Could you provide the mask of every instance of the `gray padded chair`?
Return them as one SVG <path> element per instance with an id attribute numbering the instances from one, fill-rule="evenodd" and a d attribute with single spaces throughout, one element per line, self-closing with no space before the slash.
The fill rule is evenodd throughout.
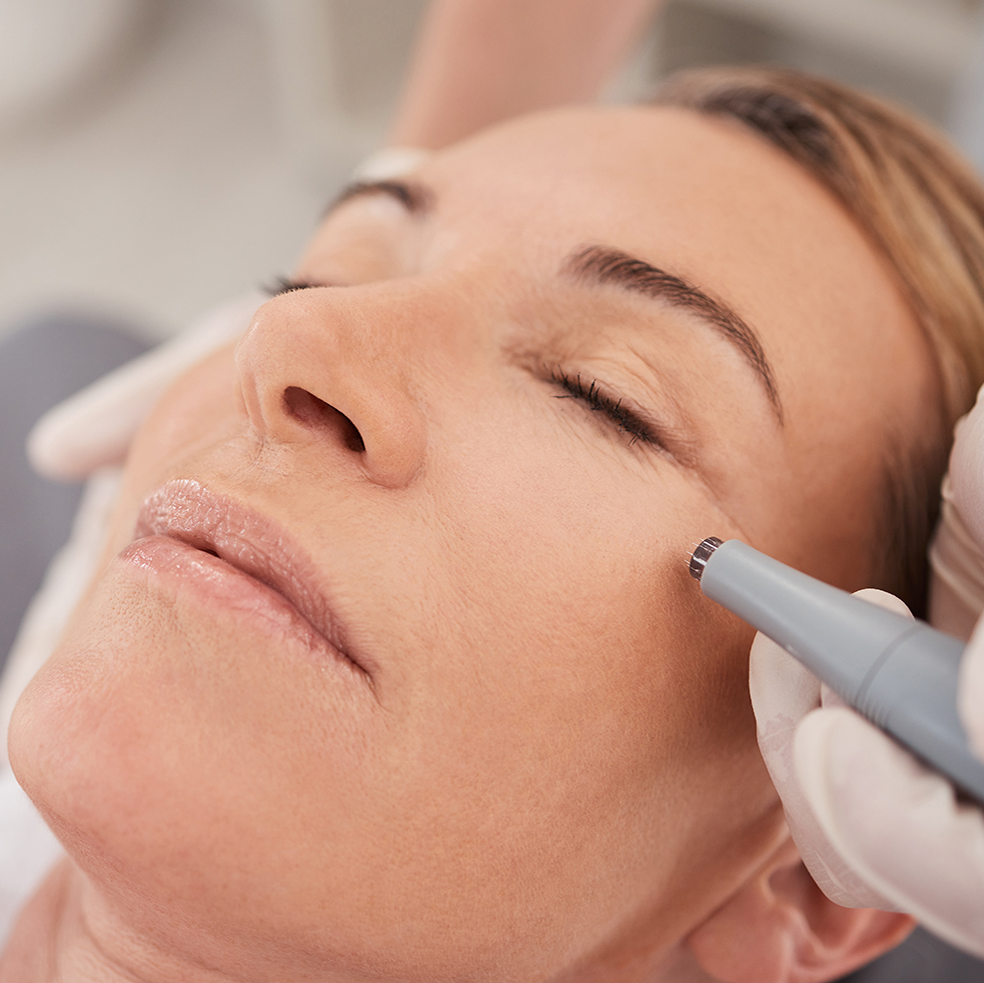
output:
<path id="1" fill-rule="evenodd" d="M 901 946 L 860 970 L 842 979 L 841 983 L 984 983 L 984 962 L 977 960 L 951 947 L 922 929 L 917 929 Z"/>
<path id="2" fill-rule="evenodd" d="M 28 321 L 12 334 L 0 339 L 0 666 L 10 648 L 25 609 L 38 588 L 48 562 L 66 540 L 80 495 L 80 487 L 58 485 L 35 476 L 28 466 L 23 449 L 25 437 L 36 419 L 48 408 L 116 366 L 142 353 L 147 348 L 123 325 L 72 315 L 55 314 Z M 984 983 L 984 963 L 965 955 L 919 929 L 902 946 L 863 969 L 844 978 L 840 983 Z"/>

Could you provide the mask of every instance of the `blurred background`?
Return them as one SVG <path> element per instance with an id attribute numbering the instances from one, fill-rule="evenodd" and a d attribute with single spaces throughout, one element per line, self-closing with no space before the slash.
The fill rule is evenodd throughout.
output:
<path id="1" fill-rule="evenodd" d="M 71 310 L 128 321 L 148 341 L 166 336 L 208 306 L 289 269 L 322 207 L 361 157 L 381 142 L 402 75 L 424 0 L 0 0 L 0 336 L 40 310 Z M 978 33 L 982 0 L 673 0 L 640 45 L 637 56 L 611 88 L 611 99 L 632 99 L 668 71 L 693 64 L 778 61 L 820 72 L 895 98 L 948 127 L 959 117 L 960 94 Z"/>

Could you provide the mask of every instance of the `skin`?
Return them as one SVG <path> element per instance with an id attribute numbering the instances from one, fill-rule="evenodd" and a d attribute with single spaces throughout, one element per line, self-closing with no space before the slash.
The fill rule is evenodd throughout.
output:
<path id="1" fill-rule="evenodd" d="M 675 109 L 568 109 L 510 123 L 436 156 L 413 177 L 430 190 L 432 214 L 410 214 L 387 195 L 359 196 L 336 209 L 309 245 L 296 276 L 325 286 L 285 293 L 262 307 L 238 349 L 219 352 L 175 384 L 141 432 L 132 451 L 108 557 L 55 655 L 21 700 L 9 735 L 12 766 L 72 856 L 23 918 L 17 980 L 593 980 L 704 979 L 688 942 L 776 856 L 790 850 L 777 799 L 758 756 L 747 692 L 748 628 L 701 597 L 685 568 L 692 544 L 707 535 L 734 536 L 845 588 L 863 587 L 871 567 L 868 537 L 888 434 L 917 435 L 937 388 L 928 350 L 884 265 L 832 198 L 786 159 L 742 130 Z M 273 519 L 307 556 L 366 673 L 337 669 L 301 641 L 188 583 L 123 560 L 141 502 L 168 480 L 191 480 Z M 735 307 L 760 336 L 782 400 L 782 423 L 748 360 L 716 330 L 663 302 L 566 276 L 565 258 L 588 242 L 617 248 L 687 278 Z M 658 421 L 663 446 L 636 438 L 557 384 L 557 371 L 599 382 Z"/>

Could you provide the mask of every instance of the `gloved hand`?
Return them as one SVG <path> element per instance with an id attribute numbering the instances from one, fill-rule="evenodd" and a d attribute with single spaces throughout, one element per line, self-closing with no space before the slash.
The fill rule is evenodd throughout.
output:
<path id="1" fill-rule="evenodd" d="M 851 709 L 770 639 L 758 634 L 752 648 L 750 681 L 760 748 L 781 797 L 791 831 L 807 867 L 825 894 L 840 905 L 905 911 L 952 944 L 984 958 L 984 816 L 979 809 L 956 801 L 949 781 L 932 772 Z M 984 629 L 975 636 L 972 655 L 978 667 L 972 684 L 984 677 Z M 880 591 L 862 591 L 860 595 L 898 610 L 906 610 L 901 601 Z M 984 706 L 984 687 L 975 692 L 978 707 Z"/>
<path id="2" fill-rule="evenodd" d="M 750 685 L 760 747 L 784 806 L 792 834 L 813 877 L 830 898 L 841 905 L 907 911 L 950 943 L 984 958 L 984 814 L 979 808 L 956 800 L 950 782 L 925 767 L 846 705 L 773 642 L 759 634 L 751 648 Z M 932 549 L 931 621 L 942 630 L 963 636 L 978 621 L 964 657 L 960 683 L 959 711 L 973 749 L 984 759 L 984 619 L 978 620 L 984 601 L 984 491 L 984 405 L 979 404 L 958 426 L 944 497 L 943 520 Z M 901 601 L 881 591 L 862 591 L 861 596 L 897 610 L 906 610 Z"/>

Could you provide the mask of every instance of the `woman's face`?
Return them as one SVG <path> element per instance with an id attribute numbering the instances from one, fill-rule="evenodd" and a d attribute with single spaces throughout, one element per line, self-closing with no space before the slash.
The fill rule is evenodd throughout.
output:
<path id="1" fill-rule="evenodd" d="M 340 978 L 534 979 L 655 954 L 694 927 L 749 875 L 780 834 L 780 813 L 756 751 L 745 677 L 750 630 L 703 598 L 686 572 L 691 546 L 705 536 L 735 537 L 848 588 L 863 586 L 889 437 L 912 438 L 937 392 L 928 351 L 882 263 L 832 198 L 777 152 L 737 128 L 672 109 L 563 110 L 509 124 L 436 156 L 405 185 L 364 189 L 337 206 L 313 239 L 296 274 L 312 287 L 279 295 L 259 309 L 245 339 L 190 371 L 163 399 L 134 446 L 107 560 L 56 654 L 19 705 L 10 745 L 17 771 L 111 911 L 124 911 L 139 930 L 223 968 L 272 966 L 286 953 L 313 976 L 331 966 Z"/>

